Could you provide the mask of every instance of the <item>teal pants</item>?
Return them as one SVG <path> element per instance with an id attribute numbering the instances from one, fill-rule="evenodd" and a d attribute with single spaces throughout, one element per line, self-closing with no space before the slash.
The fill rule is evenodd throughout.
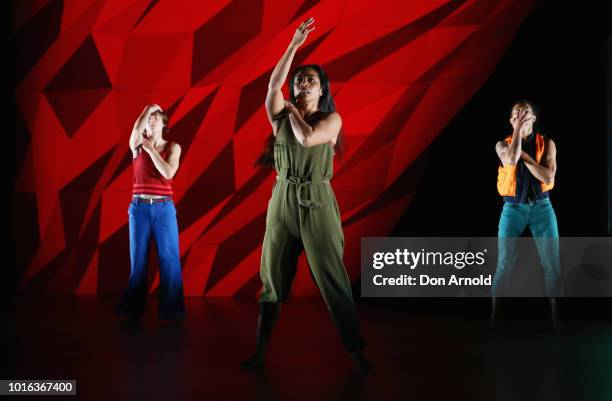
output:
<path id="1" fill-rule="evenodd" d="M 506 295 L 512 271 L 518 259 L 518 239 L 528 226 L 535 241 L 544 272 L 545 284 L 545 292 L 547 297 L 553 297 L 560 296 L 561 288 L 561 281 L 559 249 L 559 236 L 556 215 L 549 199 L 545 198 L 532 203 L 520 204 L 505 203 L 500 218 L 498 232 L 498 262 L 491 289 L 493 297 Z"/>

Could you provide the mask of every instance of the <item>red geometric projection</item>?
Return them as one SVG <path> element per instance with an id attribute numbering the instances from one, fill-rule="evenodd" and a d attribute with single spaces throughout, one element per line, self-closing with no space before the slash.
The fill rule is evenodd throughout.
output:
<path id="1" fill-rule="evenodd" d="M 129 272 L 127 213 L 132 177 L 131 156 L 127 144 L 133 122 L 146 104 L 157 103 L 170 112 L 171 137 L 184 149 L 175 185 L 185 290 L 187 296 L 255 296 L 260 286 L 258 273 L 266 210 L 275 174 L 252 166 L 270 131 L 263 105 L 269 74 L 286 48 L 298 23 L 310 16 L 316 17 L 316 28 L 293 63 L 321 63 L 330 76 L 333 95 L 344 122 L 347 152 L 341 164 L 338 160 L 333 184 L 343 219 L 346 267 L 352 279 L 358 278 L 360 237 L 388 235 L 409 203 L 421 179 L 420 156 L 451 119 L 488 78 L 534 1 L 487 0 L 391 1 L 305 0 L 299 1 L 267 0 L 207 1 L 181 0 L 100 0 L 66 1 L 53 0 L 30 7 L 16 6 L 14 28 L 19 47 L 16 95 L 18 103 L 17 134 L 19 165 L 15 197 L 16 233 L 21 291 L 79 294 L 118 294 L 124 289 Z M 317 295 L 302 257 L 293 290 L 293 296 Z M 149 272 L 151 293 L 159 285 L 154 267 Z"/>

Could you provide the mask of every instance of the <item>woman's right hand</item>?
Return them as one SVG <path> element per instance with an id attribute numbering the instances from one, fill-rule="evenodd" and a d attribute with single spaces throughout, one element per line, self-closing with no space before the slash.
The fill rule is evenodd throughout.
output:
<path id="1" fill-rule="evenodd" d="M 302 45 L 305 41 L 309 33 L 313 31 L 315 27 L 311 25 L 314 23 L 314 18 L 310 16 L 310 18 L 300 24 L 296 31 L 292 40 L 291 45 L 298 47 Z"/>

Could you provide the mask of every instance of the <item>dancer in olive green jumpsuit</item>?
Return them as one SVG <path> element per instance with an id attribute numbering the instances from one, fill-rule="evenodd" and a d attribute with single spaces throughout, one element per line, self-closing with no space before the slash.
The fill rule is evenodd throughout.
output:
<path id="1" fill-rule="evenodd" d="M 329 88 L 329 82 L 323 70 L 317 65 L 298 66 L 289 82 L 290 101 L 283 100 L 281 88 L 287 77 L 293 57 L 298 47 L 303 44 L 315 21 L 311 18 L 300 25 L 289 47 L 272 73 L 266 101 L 266 110 L 273 129 L 274 136 L 260 160 L 261 164 L 274 164 L 277 174 L 267 212 L 266 227 L 262 252 L 260 277 L 263 283 L 257 334 L 257 350 L 242 366 L 245 370 L 263 367 L 266 346 L 282 302 L 287 298 L 296 269 L 299 253 L 305 251 L 312 275 L 321 293 L 344 344 L 361 370 L 368 370 L 370 366 L 360 352 L 363 345 L 349 279 L 342 261 L 344 240 L 338 206 L 330 182 L 332 176 L 334 150 L 341 142 L 341 118 L 335 110 Z"/>

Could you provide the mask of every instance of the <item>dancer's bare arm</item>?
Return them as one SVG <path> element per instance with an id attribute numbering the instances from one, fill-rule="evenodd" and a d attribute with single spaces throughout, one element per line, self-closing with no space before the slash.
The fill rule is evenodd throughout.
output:
<path id="1" fill-rule="evenodd" d="M 149 120 L 150 115 L 157 110 L 162 110 L 161 107 L 155 104 L 152 104 L 145 107 L 143 111 L 136 121 L 133 128 L 129 141 L 129 145 L 134 157 L 136 157 L 138 153 L 137 149 L 142 145 L 143 137 L 143 133 L 145 130 Z"/>
<path id="2" fill-rule="evenodd" d="M 269 83 L 265 103 L 265 107 L 269 121 L 273 128 L 274 135 L 276 135 L 276 126 L 274 119 L 285 107 L 282 91 L 282 87 L 286 80 L 294 57 L 297 50 L 305 41 L 309 33 L 316 28 L 310 26 L 314 23 L 314 18 L 309 18 L 298 27 L 290 44 L 272 72 Z"/>
<path id="3" fill-rule="evenodd" d="M 540 164 L 530 156 L 530 155 L 523 151 L 521 155 L 521 160 L 523 160 L 526 166 L 535 178 L 536 178 L 541 182 L 545 184 L 549 184 L 553 182 L 557 170 L 556 157 L 556 145 L 552 139 L 547 139 L 546 152 L 544 160 L 544 163 Z"/>
<path id="4" fill-rule="evenodd" d="M 306 123 L 298 109 L 289 101 L 285 101 L 285 106 L 289 114 L 289 118 L 293 133 L 297 141 L 304 147 L 310 147 L 329 142 L 331 142 L 334 146 L 338 136 L 342 125 L 342 121 L 340 115 L 336 112 L 329 113 L 324 116 L 311 125 Z"/>
<path id="5" fill-rule="evenodd" d="M 511 165 L 516 165 L 521 156 L 522 148 L 522 128 L 529 119 L 526 115 L 527 114 L 525 110 L 521 110 L 516 117 L 511 118 L 510 121 L 513 127 L 512 141 L 509 145 L 506 141 L 499 141 L 496 145 L 496 151 L 500 160 L 504 166 Z"/>
<path id="6" fill-rule="evenodd" d="M 142 147 L 150 156 L 156 168 L 163 177 L 167 179 L 172 179 L 178 170 L 181 151 L 181 147 L 176 143 L 171 144 L 168 151 L 167 160 L 164 160 L 157 150 L 155 148 L 151 140 L 147 138 L 143 138 Z"/>

